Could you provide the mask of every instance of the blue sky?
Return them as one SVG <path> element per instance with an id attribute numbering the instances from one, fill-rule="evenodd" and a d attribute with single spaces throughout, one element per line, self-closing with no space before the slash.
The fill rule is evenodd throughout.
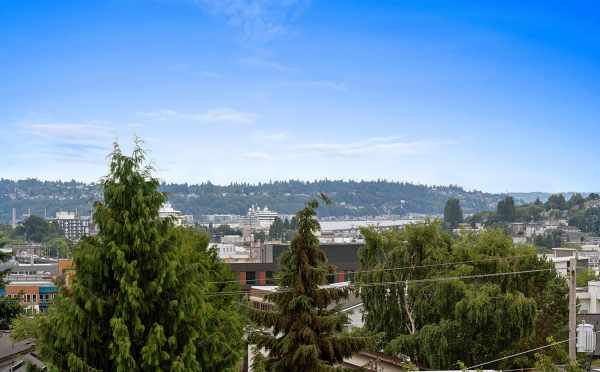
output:
<path id="1" fill-rule="evenodd" d="M 431 184 L 453 184 L 490 191 L 589 191 L 600 190 L 600 10 L 596 2 L 532 1 L 492 1 L 214 0 L 153 0 L 54 1 L 0 0 L 0 177 L 95 180 L 105 174 L 111 143 L 117 140 L 128 150 L 135 134 L 144 138 L 161 180 L 179 182 L 266 181 L 280 179 L 389 179 Z"/>

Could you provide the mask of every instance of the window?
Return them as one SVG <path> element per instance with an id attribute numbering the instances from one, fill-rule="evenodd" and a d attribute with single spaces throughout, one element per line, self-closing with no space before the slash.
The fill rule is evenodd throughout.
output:
<path id="1" fill-rule="evenodd" d="M 267 271 L 266 274 L 266 284 L 269 285 L 274 285 L 275 283 L 274 276 L 272 271 Z"/>

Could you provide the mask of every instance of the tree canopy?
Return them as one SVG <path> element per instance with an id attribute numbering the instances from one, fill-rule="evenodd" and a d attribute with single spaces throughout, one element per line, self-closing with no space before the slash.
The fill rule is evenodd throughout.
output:
<path id="1" fill-rule="evenodd" d="M 463 363 L 468 366 L 544 344 L 547 336 L 565 337 L 567 320 L 567 290 L 565 281 L 557 275 L 551 264 L 538 258 L 533 247 L 515 247 L 509 237 L 499 230 L 486 231 L 479 235 L 467 234 L 454 239 L 442 230 L 438 222 L 419 225 L 410 225 L 401 230 L 380 232 L 370 229 L 362 230 L 367 243 L 359 252 L 361 269 L 369 272 L 359 273 L 357 279 L 364 306 L 365 327 L 371 332 L 384 334 L 382 347 L 391 353 L 407 355 L 421 367 L 436 369 L 455 369 Z M 504 368 L 532 367 L 535 362 L 532 355 L 496 363 L 495 367 Z M 463 279 L 457 277 L 529 270 L 546 270 L 518 275 Z M 361 283 L 383 283 L 390 284 L 362 286 Z M 441 280 L 435 278 L 457 278 Z M 459 262 L 453 266 L 447 263 Z"/>
<path id="2" fill-rule="evenodd" d="M 502 222 L 514 222 L 516 213 L 515 210 L 515 205 L 514 201 L 512 197 L 508 196 L 499 202 L 497 206 L 497 219 Z"/>
<path id="3" fill-rule="evenodd" d="M 349 322 L 347 314 L 340 312 L 338 308 L 329 305 L 347 298 L 350 289 L 341 287 L 322 287 L 326 283 L 327 259 L 315 234 L 319 229 L 319 224 L 315 217 L 319 202 L 314 200 L 307 203 L 306 207 L 297 213 L 298 231 L 291 243 L 290 249 L 283 254 L 281 261 L 282 269 L 279 275 L 279 289 L 265 298 L 274 305 L 274 309 L 270 311 L 255 309 L 249 314 L 258 327 L 251 335 L 250 340 L 259 349 L 264 348 L 267 352 L 266 357 L 257 356 L 255 367 L 272 371 L 292 371 L 307 372 L 332 371 L 341 369 L 339 364 L 353 353 L 364 349 L 370 344 L 371 338 L 352 336 L 343 332 Z"/>
<path id="4" fill-rule="evenodd" d="M 550 195 L 550 196 L 545 204 L 546 209 L 550 210 L 551 209 L 559 210 L 563 210 L 567 209 L 568 205 L 567 201 L 562 193 L 558 194 L 554 194 Z"/>
<path id="5" fill-rule="evenodd" d="M 600 234 L 600 208 L 588 208 L 586 209 L 578 210 L 570 216 L 569 221 L 569 225 L 576 226 L 584 232 L 589 233 Z"/>
<path id="6" fill-rule="evenodd" d="M 63 234 L 60 228 L 56 223 L 50 222 L 43 218 L 35 215 L 29 217 L 20 225 L 15 229 L 14 234 L 17 237 L 21 237 L 28 241 L 41 242 L 60 236 Z"/>
<path id="7" fill-rule="evenodd" d="M 457 228 L 459 224 L 463 222 L 463 213 L 462 209 L 460 205 L 460 200 L 456 198 L 449 198 L 444 209 L 444 223 L 449 229 L 453 229 Z"/>
<path id="8" fill-rule="evenodd" d="M 486 210 L 500 199 L 500 195 L 474 191 L 467 191 L 457 186 L 432 186 L 388 181 L 384 180 L 363 181 L 320 180 L 307 182 L 294 180 L 253 184 L 245 183 L 232 183 L 228 185 L 216 185 L 210 182 L 198 184 L 185 184 L 166 183 L 161 185 L 161 190 L 169 195 L 169 201 L 176 208 L 197 218 L 201 215 L 212 214 L 234 214 L 245 215 L 251 205 L 261 205 L 283 214 L 292 214 L 301 209 L 310 196 L 322 191 L 335 196 L 335 202 L 328 208 L 319 213 L 323 216 L 368 216 L 389 214 L 402 215 L 409 213 L 441 213 L 448 197 L 461 198 L 463 210 L 470 213 Z M 33 179 L 14 181 L 0 179 L 0 222 L 9 222 L 11 208 L 16 207 L 18 212 L 31 208 L 33 212 L 41 214 L 46 209 L 49 216 L 60 210 L 78 210 L 84 214 L 90 212 L 94 201 L 102 199 L 102 184 L 88 184 L 74 181 L 62 182 L 41 181 Z M 9 198 L 16 189 L 21 197 L 16 199 Z"/>
<path id="9" fill-rule="evenodd" d="M 80 371 L 100 370 L 105 371 L 221 371 L 234 368 L 243 352 L 243 324 L 236 296 L 211 296 L 217 292 L 240 290 L 233 283 L 213 284 L 233 279 L 227 267 L 216 257 L 216 252 L 208 250 L 208 238 L 206 234 L 173 226 L 172 220 L 160 220 L 158 210 L 167 198 L 159 190 L 159 184 L 146 164 L 144 150 L 137 144 L 132 156 L 125 156 L 116 144 L 110 161 L 110 173 L 103 180 L 104 202 L 95 204 L 95 220 L 99 228 L 98 236 L 84 238 L 73 253 L 77 273 L 71 288 L 65 289 L 50 308 L 48 316 L 40 319 L 38 346 L 41 354 L 52 366 L 61 370 Z"/>

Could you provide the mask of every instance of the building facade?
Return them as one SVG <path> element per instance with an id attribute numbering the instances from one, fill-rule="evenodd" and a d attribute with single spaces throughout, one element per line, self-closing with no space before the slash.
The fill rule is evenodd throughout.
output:
<path id="1" fill-rule="evenodd" d="M 56 217 L 52 221 L 58 224 L 58 225 L 63 232 L 65 237 L 70 240 L 76 242 L 87 236 L 95 235 L 95 226 L 91 216 L 81 216 L 75 212 L 60 211 L 56 213 Z"/>

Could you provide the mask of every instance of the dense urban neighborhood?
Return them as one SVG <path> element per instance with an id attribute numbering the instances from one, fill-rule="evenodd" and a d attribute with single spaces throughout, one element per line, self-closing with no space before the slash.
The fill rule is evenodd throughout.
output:
<path id="1" fill-rule="evenodd" d="M 2 293 L 2 325 L 12 336 L 2 340 L 10 345 L 27 345 L 0 356 L 4 366 L 23 364 L 62 369 L 175 368 L 209 370 L 274 370 L 302 365 L 301 370 L 321 370 L 329 366 L 385 371 L 416 369 L 460 369 L 468 366 L 508 369 L 557 364 L 576 370 L 571 348 L 559 343 L 550 350 L 533 352 L 548 340 L 562 340 L 586 329 L 574 325 L 583 322 L 591 327 L 600 323 L 600 235 L 598 229 L 600 198 L 597 194 L 550 195 L 545 201 L 516 202 L 511 195 L 498 200 L 495 209 L 471 213 L 463 210 L 464 199 L 449 196 L 441 214 L 378 215 L 361 218 L 320 216 L 335 200 L 332 194 L 314 193 L 296 214 L 283 213 L 250 203 L 245 214 L 190 215 L 174 208 L 159 182 L 145 169 L 143 150 L 138 147 L 132 156 L 123 155 L 117 146 L 112 156 L 111 169 L 89 215 L 82 215 L 79 209 L 56 211 L 54 215 L 10 211 L 11 223 L 2 226 L 4 286 Z M 163 348 L 163 356 L 157 359 L 147 352 Z M 516 358 L 508 357 L 524 349 L 533 350 Z M 593 342 L 589 355 L 600 355 Z M 315 332 L 315 337 L 306 338 L 302 332 Z M 193 321 L 202 311 L 204 322 Z M 113 329 L 97 328 L 103 321 Z M 307 351 L 309 346 L 321 351 L 317 354 Z"/>

